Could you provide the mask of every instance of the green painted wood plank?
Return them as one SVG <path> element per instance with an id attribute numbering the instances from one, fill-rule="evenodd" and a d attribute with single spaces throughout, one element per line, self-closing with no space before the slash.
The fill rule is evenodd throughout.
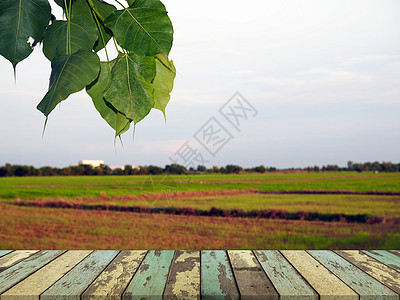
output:
<path id="1" fill-rule="evenodd" d="M 7 255 L 0 258 L 0 272 L 8 268 L 13 265 L 14 265 L 30 256 L 39 251 L 40 250 L 19 250 L 11 252 Z"/>
<path id="2" fill-rule="evenodd" d="M 400 257 L 400 250 L 386 250 L 393 254 Z"/>
<path id="3" fill-rule="evenodd" d="M 399 272 L 400 272 L 400 256 L 398 256 L 390 252 L 383 250 L 373 250 L 365 251 L 367 250 L 363 250 L 361 251 L 368 255 L 385 264 Z"/>
<path id="4" fill-rule="evenodd" d="M 222 250 L 203 250 L 201 253 L 201 299 L 214 299 L 218 300 L 227 299 L 239 299 L 239 294 L 226 252 Z"/>
<path id="5" fill-rule="evenodd" d="M 125 292 L 123 295 L 123 299 L 162 299 L 163 292 L 165 287 L 171 263 L 174 256 L 174 250 L 169 250 L 159 251 L 149 251 L 146 256 Z"/>
<path id="6" fill-rule="evenodd" d="M 66 251 L 48 251 L 46 250 L 37 252 L 23 261 L 11 267 L 0 273 L 0 294 L 4 293 L 5 291 L 25 278 L 51 261 Z"/>
<path id="7" fill-rule="evenodd" d="M 363 252 L 358 250 L 339 250 L 335 252 L 368 274 L 376 279 L 380 282 L 388 287 L 395 292 L 400 294 L 400 273 L 396 271 L 382 263 L 369 256 Z"/>
<path id="8" fill-rule="evenodd" d="M 321 300 L 358 300 L 359 296 L 351 289 L 319 262 L 310 255 L 305 250 L 280 250 L 281 253 L 294 267 L 316 291 L 319 295 Z"/>
<path id="9" fill-rule="evenodd" d="M 11 250 L 0 250 L 0 257 L 1 257 L 13 251 Z"/>
<path id="10" fill-rule="evenodd" d="M 399 295 L 392 291 L 381 283 L 352 264 L 340 256 L 331 251 L 317 250 L 310 250 L 309 253 L 322 264 L 338 277 L 351 288 L 359 294 L 361 300 L 366 299 L 377 299 L 375 298 L 384 299 L 399 299 Z"/>
<path id="11" fill-rule="evenodd" d="M 274 299 L 278 300 L 279 295 L 261 267 L 253 253 L 249 250 L 229 250 L 228 253 L 240 294 L 242 299 Z"/>
<path id="12" fill-rule="evenodd" d="M 38 270 L 34 273 L 14 286 L 3 294 L 0 297 L 1 300 L 21 300 L 19 299 L 28 300 L 39 299 L 40 294 L 41 294 L 68 272 L 83 259 L 91 253 L 91 250 L 76 250 L 72 251 L 68 251 L 59 256 L 43 267 Z"/>
<path id="13" fill-rule="evenodd" d="M 171 265 L 169 274 L 164 292 L 164 298 L 169 299 L 200 299 L 200 251 L 175 251 L 174 257 Z"/>
<path id="14" fill-rule="evenodd" d="M 148 251 L 133 251 L 123 250 L 118 255 L 96 279 L 82 295 L 82 299 L 86 300 L 93 299 L 121 299 L 121 296 L 137 270 L 147 252 Z"/>
<path id="15" fill-rule="evenodd" d="M 81 295 L 85 290 L 104 269 L 117 255 L 120 251 L 110 250 L 98 250 L 93 252 L 83 260 L 64 276 L 41 295 L 41 299 L 52 300 L 62 299 L 75 300 L 79 300 Z"/>
<path id="16" fill-rule="evenodd" d="M 303 279 L 299 274 L 282 255 L 276 250 L 257 250 L 253 251 L 264 270 L 279 294 L 281 300 L 288 300 L 294 297 L 298 297 L 302 299 L 313 299 L 318 300 L 318 295 L 314 291 Z"/>

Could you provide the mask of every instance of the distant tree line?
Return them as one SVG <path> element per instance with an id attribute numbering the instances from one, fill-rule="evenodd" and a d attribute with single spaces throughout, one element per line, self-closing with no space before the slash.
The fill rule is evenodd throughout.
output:
<path id="1" fill-rule="evenodd" d="M 340 167 L 336 165 L 316 166 L 311 166 L 303 168 L 278 169 L 274 167 L 266 167 L 262 165 L 250 168 L 244 168 L 238 165 L 230 164 L 222 167 L 214 166 L 208 169 L 204 166 L 199 165 L 196 169 L 192 167 L 188 168 L 178 164 L 167 165 L 163 168 L 153 165 L 145 166 L 141 166 L 137 168 L 127 165 L 121 168 L 111 168 L 107 165 L 103 165 L 96 167 L 89 165 L 83 165 L 71 166 L 63 168 L 59 168 L 47 166 L 36 168 L 32 166 L 22 165 L 14 165 L 8 164 L 0 167 L 0 177 L 45 176 L 73 176 L 96 175 L 148 175 L 171 174 L 189 174 L 212 173 L 230 174 L 247 173 L 261 173 L 281 171 L 331 172 L 342 171 L 354 171 L 361 172 L 365 171 L 380 172 L 400 172 L 400 164 L 388 162 L 378 162 L 354 163 L 350 160 L 345 167 Z"/>

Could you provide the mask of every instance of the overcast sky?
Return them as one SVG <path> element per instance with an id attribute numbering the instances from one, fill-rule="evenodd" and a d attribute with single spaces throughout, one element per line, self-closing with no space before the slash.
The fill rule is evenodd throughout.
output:
<path id="1" fill-rule="evenodd" d="M 31 57 L 17 65 L 17 80 L 15 84 L 11 64 L 0 56 L 0 165 L 7 163 L 40 166 L 48 165 L 61 167 L 86 159 L 100 159 L 110 166 L 155 164 L 161 166 L 171 163 L 171 158 L 184 165 L 183 158 L 203 156 L 207 166 L 235 163 L 246 167 L 260 165 L 282 167 L 335 164 L 345 166 L 347 162 L 382 161 L 400 162 L 400 4 L 399 0 L 351 1 L 279 1 L 251 0 L 244 2 L 223 0 L 213 1 L 164 0 L 174 27 L 174 44 L 170 56 L 174 62 L 178 72 L 171 100 L 167 108 L 167 125 L 160 111 L 153 110 L 148 117 L 137 125 L 134 137 L 132 129 L 123 136 L 124 147 L 114 141 L 113 131 L 102 119 L 94 108 L 89 96 L 82 92 L 71 96 L 51 113 L 43 140 L 41 136 L 45 117 L 35 108 L 47 91 L 50 66 L 38 46 Z M 241 124 L 235 127 L 218 111 L 238 91 L 247 101 L 239 100 L 248 107 L 246 118 L 237 117 Z M 216 146 L 199 139 L 210 124 L 223 126 L 219 132 L 227 138 Z M 224 107 L 234 107 L 235 98 Z"/>

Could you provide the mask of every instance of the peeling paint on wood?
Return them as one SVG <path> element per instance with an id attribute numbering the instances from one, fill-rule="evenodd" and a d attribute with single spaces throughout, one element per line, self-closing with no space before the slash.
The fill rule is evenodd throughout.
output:
<path id="1" fill-rule="evenodd" d="M 339 250 L 335 252 L 347 260 L 388 287 L 394 291 L 400 294 L 400 273 L 381 263 L 377 261 L 373 258 L 362 252 L 358 250 Z"/>
<path id="2" fill-rule="evenodd" d="M 282 254 L 317 292 L 320 296 L 321 300 L 327 299 L 350 300 L 355 300 L 359 298 L 357 294 L 320 263 L 311 256 L 305 250 L 280 250 Z"/>
<path id="3" fill-rule="evenodd" d="M 164 298 L 171 299 L 200 299 L 200 251 L 176 251 L 172 262 L 164 293 Z"/>
<path id="4" fill-rule="evenodd" d="M 383 251 L 379 250 L 295 251 L 291 250 L 217 251 L 111 251 L 38 251 L 24 258 L 21 251 L 0 250 L 1 260 L 12 264 L 0 273 L 0 300 L 65 299 L 141 299 L 252 299 L 317 299 L 317 292 L 321 300 L 384 299 L 400 300 L 400 273 L 395 268 L 400 261 L 400 253 L 393 250 Z"/>
<path id="5" fill-rule="evenodd" d="M 400 250 L 388 250 L 389 252 L 396 255 L 400 257 Z"/>
<path id="6" fill-rule="evenodd" d="M 0 258 L 0 272 L 4 270 L 13 265 L 14 265 L 30 256 L 39 251 L 40 250 L 17 250 L 5 256 Z"/>
<path id="7" fill-rule="evenodd" d="M 400 256 L 398 256 L 388 251 L 382 250 L 370 250 L 368 251 L 362 250 L 362 252 L 368 255 L 385 264 L 399 272 L 400 272 Z"/>
<path id="8" fill-rule="evenodd" d="M 228 253 L 241 297 L 247 299 L 278 299 L 279 295 L 259 264 L 256 258 L 250 250 L 229 250 Z"/>
<path id="9" fill-rule="evenodd" d="M 137 270 L 147 251 L 131 251 L 123 250 L 118 255 L 97 278 L 82 295 L 82 299 L 121 299 L 122 294 Z"/>
<path id="10" fill-rule="evenodd" d="M 1 257 L 13 251 L 11 250 L 0 250 L 0 257 Z"/>
<path id="11" fill-rule="evenodd" d="M 379 299 L 399 299 L 399 295 L 395 293 L 375 279 L 359 269 L 340 256 L 331 251 L 316 250 L 307 251 L 322 264 L 360 295 L 360 299 L 370 299 L 379 296 Z"/>
<path id="12" fill-rule="evenodd" d="M 50 299 L 54 300 L 61 299 L 74 299 L 79 300 L 80 296 L 93 281 L 115 257 L 120 251 L 108 250 L 98 250 L 93 252 L 76 266 L 68 273 L 53 285 L 41 295 L 41 299 L 49 300 Z"/>
<path id="13" fill-rule="evenodd" d="M 0 273 L 0 294 L 1 294 L 11 287 L 19 282 L 28 276 L 48 263 L 66 251 L 48 251 L 46 250 L 37 252 L 24 260 L 24 261 L 13 266 Z"/>
<path id="14" fill-rule="evenodd" d="M 23 298 L 24 300 L 33 299 L 39 299 L 39 295 L 41 294 L 75 266 L 83 259 L 91 253 L 91 250 L 80 250 L 76 251 L 69 251 L 61 255 L 43 267 L 33 274 L 10 289 L 1 296 L 1 299 L 12 300 L 17 300 Z"/>
<path id="15" fill-rule="evenodd" d="M 203 250 L 201 253 L 201 299 L 214 299 L 218 300 L 227 299 L 239 299 L 239 294 L 226 252 L 222 250 Z"/>
<path id="16" fill-rule="evenodd" d="M 300 297 L 304 300 L 309 299 L 313 299 L 318 300 L 318 296 L 299 274 L 277 250 L 255 250 L 254 253 L 269 278 L 278 292 L 281 300 L 291 299 L 294 297 Z"/>
<path id="17" fill-rule="evenodd" d="M 174 250 L 166 250 L 162 251 L 149 251 L 140 266 L 128 287 L 123 295 L 123 299 L 162 299 L 163 292 L 166 284 L 169 270 L 174 254 Z"/>

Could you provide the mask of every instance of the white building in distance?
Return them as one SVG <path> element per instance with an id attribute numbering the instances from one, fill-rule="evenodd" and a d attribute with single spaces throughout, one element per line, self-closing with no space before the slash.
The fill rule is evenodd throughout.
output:
<path id="1" fill-rule="evenodd" d="M 93 167 L 93 168 L 100 167 L 102 165 L 104 165 L 104 161 L 102 160 L 81 160 L 80 162 L 79 160 L 79 165 L 89 165 Z"/>

